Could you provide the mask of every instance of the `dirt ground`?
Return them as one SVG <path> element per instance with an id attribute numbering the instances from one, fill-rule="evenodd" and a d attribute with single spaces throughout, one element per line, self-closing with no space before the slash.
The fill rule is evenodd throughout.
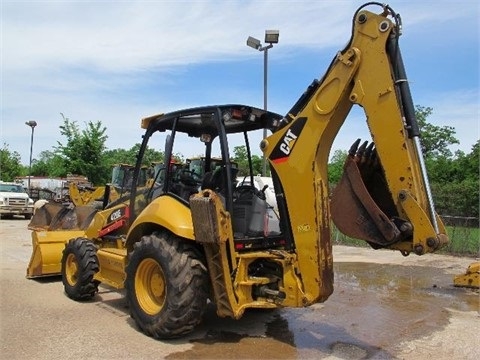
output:
<path id="1" fill-rule="evenodd" d="M 274 311 L 249 311 L 239 320 L 217 318 L 214 307 L 209 307 L 202 324 L 190 336 L 172 341 L 157 341 L 140 333 L 131 319 L 122 293 L 103 286 L 93 300 L 81 303 L 70 300 L 63 293 L 63 286 L 59 277 L 40 280 L 26 280 L 25 274 L 32 249 L 28 221 L 20 219 L 0 220 L 0 314 L 1 356 L 6 359 L 227 359 L 437 359 L 480 359 L 480 300 L 478 291 L 453 287 L 453 275 L 464 273 L 468 265 L 476 259 L 438 255 L 413 256 L 403 257 L 399 252 L 379 251 L 341 246 L 334 246 L 335 278 L 335 292 L 325 303 L 299 309 L 285 309 Z"/>

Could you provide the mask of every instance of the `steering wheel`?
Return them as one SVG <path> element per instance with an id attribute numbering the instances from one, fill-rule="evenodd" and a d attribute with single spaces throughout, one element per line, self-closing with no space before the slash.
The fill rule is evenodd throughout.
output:
<path id="1" fill-rule="evenodd" d="M 202 176 L 194 171 L 195 170 L 191 170 L 191 175 L 193 178 L 197 183 L 201 183 L 202 181 Z"/>
<path id="2" fill-rule="evenodd" d="M 202 179 L 201 176 L 192 170 L 186 169 L 181 169 L 178 175 L 178 179 L 182 182 L 188 185 L 196 185 L 200 184 Z"/>

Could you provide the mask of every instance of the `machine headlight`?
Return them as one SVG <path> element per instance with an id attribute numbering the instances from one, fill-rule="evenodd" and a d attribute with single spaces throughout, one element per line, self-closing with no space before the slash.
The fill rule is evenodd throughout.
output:
<path id="1" fill-rule="evenodd" d="M 28 200 L 28 205 L 34 205 L 34 201 L 30 198 Z"/>

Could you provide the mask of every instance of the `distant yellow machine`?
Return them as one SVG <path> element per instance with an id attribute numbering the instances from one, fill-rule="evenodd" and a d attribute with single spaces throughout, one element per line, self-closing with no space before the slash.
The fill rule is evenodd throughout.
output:
<path id="1" fill-rule="evenodd" d="M 459 287 L 464 287 L 478 289 L 480 288 L 480 262 L 471 263 L 467 269 L 465 274 L 454 276 L 454 286 Z"/>
<path id="2" fill-rule="evenodd" d="M 131 183 L 133 178 L 134 166 L 129 164 L 118 164 L 113 166 L 111 182 L 105 186 L 91 187 L 81 186 L 74 182 L 69 182 L 68 186 L 70 201 L 76 206 L 91 205 L 97 202 L 108 204 L 108 203 L 116 201 L 120 198 L 128 194 L 132 185 Z M 149 168 L 143 165 L 138 182 L 138 186 L 141 187 L 147 186 L 149 176 L 148 172 Z"/>
<path id="3" fill-rule="evenodd" d="M 68 196 L 70 201 L 77 206 L 88 205 L 93 203 L 96 201 L 103 201 L 105 190 L 105 186 L 93 187 L 84 187 L 80 186 L 73 182 L 68 183 Z"/>
<path id="4" fill-rule="evenodd" d="M 131 315 L 143 333 L 158 339 L 174 338 L 190 332 L 202 321 L 208 300 L 213 303 L 219 316 L 239 319 L 250 308 L 271 309 L 289 307 L 304 307 L 327 300 L 333 291 L 332 221 L 344 234 L 367 241 L 374 249 L 383 248 L 421 255 L 435 251 L 449 242 L 444 225 L 435 211 L 419 140 L 419 129 L 398 42 L 400 35 L 400 17 L 387 5 L 367 3 L 354 13 L 352 37 L 345 48 L 336 54 L 324 76 L 312 83 L 285 116 L 247 105 L 237 104 L 204 106 L 151 116 L 140 121 L 144 132 L 127 198 L 109 204 L 100 211 L 77 207 L 62 214 L 52 209 L 36 225 L 36 214 L 31 221 L 33 252 L 27 271 L 28 278 L 61 274 L 65 292 L 73 300 L 91 299 L 100 283 L 125 291 Z M 342 179 L 330 197 L 327 168 L 331 145 L 354 104 L 364 109 L 368 126 L 376 145 L 355 141 L 346 160 Z M 148 187 L 139 187 L 143 157 L 150 144 L 158 144 L 159 137 L 165 141 L 165 160 L 184 149 L 186 143 L 196 142 L 204 147 L 203 177 L 186 170 L 179 175 L 174 167 L 166 166 Z M 265 194 L 255 188 L 250 141 L 266 129 L 272 133 L 259 144 L 270 166 L 278 212 L 269 212 Z M 247 150 L 249 186 L 237 186 L 235 169 L 230 155 L 238 139 L 243 139 Z M 212 172 L 212 160 L 218 151 L 224 161 Z M 367 10 L 366 6 L 381 6 L 378 14 Z"/>

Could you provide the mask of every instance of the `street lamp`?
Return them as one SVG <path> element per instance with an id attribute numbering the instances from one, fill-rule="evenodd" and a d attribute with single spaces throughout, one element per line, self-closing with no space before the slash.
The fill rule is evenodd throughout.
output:
<path id="1" fill-rule="evenodd" d="M 265 30 L 265 43 L 269 45 L 262 46 L 261 41 L 253 37 L 249 36 L 246 43 L 250 47 L 264 53 L 264 110 L 267 111 L 267 86 L 268 64 L 268 50 L 273 47 L 273 44 L 277 44 L 279 40 L 279 30 Z M 264 154 L 263 159 L 263 166 L 262 175 L 266 177 L 266 159 Z M 264 128 L 263 133 L 263 138 L 267 138 L 267 130 L 268 129 Z"/>
<path id="2" fill-rule="evenodd" d="M 30 156 L 29 166 L 28 183 L 28 192 L 29 196 L 31 196 L 30 185 L 31 172 L 32 158 L 33 143 L 34 129 L 37 125 L 37 122 L 33 120 L 29 120 L 31 121 L 25 122 L 26 125 L 31 127 L 31 137 Z"/>

